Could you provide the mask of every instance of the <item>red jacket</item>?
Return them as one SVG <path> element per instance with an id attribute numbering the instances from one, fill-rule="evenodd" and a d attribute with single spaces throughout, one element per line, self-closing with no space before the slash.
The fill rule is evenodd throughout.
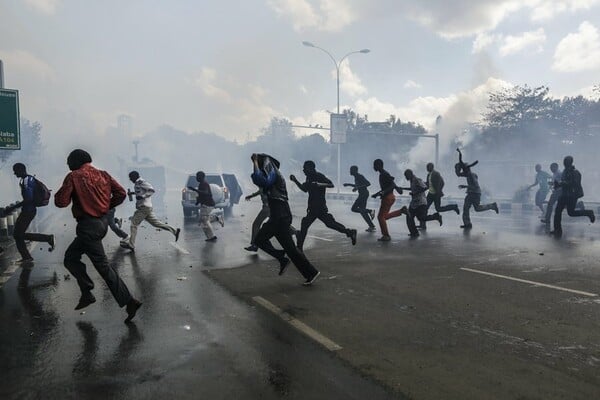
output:
<path id="1" fill-rule="evenodd" d="M 88 162 L 78 169 L 71 172 L 66 176 L 62 186 L 55 194 L 55 205 L 60 208 L 65 208 L 73 201 L 72 211 L 74 218 L 80 218 L 85 216 L 102 217 L 111 209 L 122 203 L 126 196 L 126 191 L 119 183 L 106 172 L 97 169 Z"/>

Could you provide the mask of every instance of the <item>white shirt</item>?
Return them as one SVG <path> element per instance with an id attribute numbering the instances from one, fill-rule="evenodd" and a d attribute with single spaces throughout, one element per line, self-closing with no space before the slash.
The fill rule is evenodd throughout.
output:
<path id="1" fill-rule="evenodd" d="M 152 207 L 151 197 L 155 192 L 155 190 L 150 183 L 146 181 L 140 177 L 134 184 L 134 190 L 136 198 L 136 208 L 145 207 Z"/>

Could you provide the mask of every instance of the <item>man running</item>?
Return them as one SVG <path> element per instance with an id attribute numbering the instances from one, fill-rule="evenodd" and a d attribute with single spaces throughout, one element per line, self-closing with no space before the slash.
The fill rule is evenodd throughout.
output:
<path id="1" fill-rule="evenodd" d="M 27 248 L 25 241 L 30 241 L 48 243 L 50 247 L 50 251 L 54 249 L 55 243 L 54 235 L 50 234 L 30 233 L 26 232 L 37 213 L 37 208 L 34 199 L 34 191 L 38 182 L 35 178 L 27 173 L 26 166 L 20 162 L 13 165 L 13 171 L 15 176 L 20 179 L 19 183 L 23 200 L 11 208 L 11 210 L 21 207 L 21 211 L 14 225 L 14 231 L 13 235 L 17 249 L 21 256 L 20 263 L 28 263 L 34 260 Z"/>
<path id="2" fill-rule="evenodd" d="M 116 207 L 124 201 L 126 194 L 125 189 L 105 171 L 98 170 L 91 164 L 92 160 L 90 154 L 83 150 L 77 149 L 70 153 L 67 159 L 67 163 L 71 171 L 65 178 L 61 187 L 55 195 L 55 205 L 60 208 L 65 208 L 72 202 L 72 213 L 77 222 L 76 237 L 65 252 L 64 265 L 76 279 L 81 291 L 81 296 L 75 310 L 80 310 L 97 301 L 91 292 L 94 288 L 94 284 L 86 271 L 86 266 L 81 260 L 82 255 L 87 255 L 98 272 L 106 283 L 120 307 L 126 307 L 127 318 L 124 322 L 129 322 L 136 314 L 142 303 L 131 296 L 126 284 L 122 281 L 117 272 L 110 264 L 104 250 L 102 240 L 108 231 L 108 223 L 106 215 L 110 209 Z"/>
<path id="3" fill-rule="evenodd" d="M 381 204 L 377 216 L 382 235 L 377 241 L 388 242 L 391 240 L 387 225 L 387 220 L 407 213 L 407 207 L 405 206 L 400 209 L 390 213 L 391 208 L 395 202 L 394 190 L 398 190 L 401 195 L 403 189 L 397 188 L 393 177 L 383 168 L 385 163 L 380 159 L 375 159 L 373 165 L 374 170 L 379 173 L 379 182 L 381 190 L 370 197 L 374 198 L 381 197 Z"/>
<path id="4" fill-rule="evenodd" d="M 376 230 L 375 226 L 372 221 L 375 219 L 375 211 L 371 209 L 367 209 L 367 202 L 369 195 L 368 187 L 370 186 L 370 182 L 361 174 L 358 171 L 358 166 L 350 166 L 350 175 L 354 177 L 354 184 L 348 183 L 343 184 L 346 187 L 353 187 L 352 191 L 354 192 L 358 191 L 358 197 L 352 206 L 351 211 L 360 214 L 368 225 L 367 232 L 375 232 Z"/>
<path id="5" fill-rule="evenodd" d="M 134 183 L 134 192 L 136 200 L 136 210 L 131 219 L 130 235 L 128 240 L 122 240 L 119 244 L 123 247 L 135 251 L 135 243 L 138 227 L 144 220 L 153 226 L 162 230 L 166 230 L 172 233 L 175 237 L 175 241 L 179 239 L 180 230 L 158 220 L 153 211 L 151 197 L 156 192 L 151 184 L 143 179 L 137 171 L 133 171 L 129 173 L 129 180 Z"/>
<path id="6" fill-rule="evenodd" d="M 189 187 L 187 188 L 197 193 L 196 205 L 200 205 L 200 224 L 206 236 L 206 242 L 214 242 L 218 239 L 214 232 L 211 222 L 218 221 L 223 228 L 224 224 L 224 218 L 222 214 L 215 216 L 212 212 L 215 206 L 215 202 L 213 198 L 209 183 L 205 179 L 205 173 L 199 170 L 196 174 L 196 179 L 199 184 L 197 188 Z"/>
<path id="7" fill-rule="evenodd" d="M 562 171 L 560 171 L 557 163 L 553 163 L 549 166 L 552 173 L 552 192 L 547 204 L 545 215 L 545 217 L 540 221 L 548 226 L 550 225 L 551 218 L 553 209 L 557 201 L 561 194 L 562 190 L 557 184 L 562 180 Z"/>
<path id="8" fill-rule="evenodd" d="M 357 233 L 356 229 L 348 229 L 343 225 L 336 221 L 328 211 L 325 194 L 327 188 L 333 188 L 334 186 L 330 180 L 322 174 L 317 171 L 314 161 L 307 160 L 303 166 L 303 171 L 306 176 L 306 182 L 300 183 L 293 174 L 289 178 L 304 192 L 309 192 L 307 215 L 302 219 L 300 232 L 297 236 L 297 247 L 303 251 L 303 245 L 309 228 L 316 219 L 320 220 L 329 228 L 344 234 L 351 239 L 352 245 L 356 245 Z"/>
<path id="9" fill-rule="evenodd" d="M 569 216 L 576 217 L 587 216 L 593 224 L 595 221 L 595 215 L 593 210 L 576 210 L 577 200 L 585 195 L 581 183 L 581 174 L 573 165 L 574 160 L 572 156 L 566 156 L 563 161 L 564 167 L 561 180 L 554 185 L 562 190 L 558 198 L 554 218 L 554 231 L 550 232 L 557 238 L 562 237 L 562 228 L 561 223 L 563 210 L 566 208 Z"/>
<path id="10" fill-rule="evenodd" d="M 447 212 L 448 211 L 455 211 L 458 216 L 460 213 L 459 208 L 457 204 L 450 204 L 445 206 L 441 206 L 441 200 L 444 195 L 443 190 L 445 183 L 440 173 L 434 169 L 434 163 L 428 163 L 426 167 L 428 172 L 427 181 L 427 185 L 428 191 L 426 201 L 427 211 L 433 203 L 437 213 Z M 422 229 L 426 229 L 426 223 L 422 223 L 420 227 Z"/>
<path id="11" fill-rule="evenodd" d="M 549 181 L 551 178 L 550 174 L 542 170 L 541 164 L 536 164 L 535 167 L 536 174 L 535 178 L 535 182 L 527 188 L 529 190 L 537 185 L 539 185 L 538 191 L 536 192 L 535 199 L 535 205 L 540 209 L 543 215 L 544 211 L 543 204 L 549 191 Z"/>
<path id="12" fill-rule="evenodd" d="M 416 177 L 411 169 L 406 169 L 404 173 L 406 180 L 410 182 L 410 188 L 402 188 L 406 190 L 410 190 L 411 199 L 406 216 L 407 225 L 410 237 L 418 237 L 419 235 L 414 219 L 417 218 L 423 226 L 428 221 L 437 220 L 441 227 L 442 223 L 442 218 L 439 212 L 431 215 L 427 215 L 428 207 L 426 196 L 427 186 L 420 178 Z"/>
<path id="13" fill-rule="evenodd" d="M 269 220 L 262 225 L 256 236 L 255 241 L 258 247 L 279 261 L 280 266 L 279 275 L 283 274 L 290 261 L 286 256 L 290 257 L 295 266 L 305 279 L 304 286 L 312 285 L 320 273 L 308 260 L 305 256 L 296 246 L 290 232 L 290 228 L 292 220 L 292 214 L 288 202 L 288 198 L 285 180 L 279 170 L 280 162 L 265 154 L 253 154 L 251 158 L 253 165 L 252 181 L 267 194 L 270 213 Z M 273 237 L 277 239 L 284 250 L 275 249 L 269 240 Z"/>
<path id="14" fill-rule="evenodd" d="M 471 164 L 464 163 L 462 159 L 462 153 L 458 148 L 459 158 L 459 162 L 455 166 L 455 172 L 457 176 L 467 178 L 467 185 L 458 185 L 459 189 L 466 189 L 467 193 L 464 201 L 463 210 L 463 223 L 460 227 L 464 229 L 472 229 L 472 225 L 469 212 L 471 207 L 473 207 L 477 213 L 488 210 L 494 210 L 498 215 L 499 211 L 496 202 L 489 204 L 481 205 L 481 189 L 478 182 L 478 176 L 470 169 L 478 163 L 478 160 Z"/>

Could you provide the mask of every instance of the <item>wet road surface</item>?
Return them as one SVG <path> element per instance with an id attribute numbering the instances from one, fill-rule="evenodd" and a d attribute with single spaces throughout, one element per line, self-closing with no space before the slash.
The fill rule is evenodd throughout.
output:
<path id="1" fill-rule="evenodd" d="M 430 223 L 428 231 L 416 240 L 408 240 L 404 218 L 389 221 L 393 242 L 377 243 L 377 234 L 365 233 L 360 215 L 348 213 L 349 204 L 330 202 L 330 210 L 340 222 L 359 229 L 359 243 L 354 248 L 343 235 L 326 229 L 319 221 L 312 225 L 305 248 L 308 257 L 321 269 L 323 276 L 312 288 L 301 287 L 302 278 L 291 266 L 283 277 L 276 277 L 277 265 L 263 253 L 252 255 L 241 249 L 248 242 L 250 224 L 260 204 L 244 204 L 223 228 L 217 227 L 218 243 L 208 245 L 194 219 L 184 223 L 174 193 L 168 208 L 171 224 L 184 227 L 181 240 L 174 246 L 172 236 L 144 225 L 140 228 L 135 256 L 118 248 L 118 239 L 109 232 L 105 244 L 109 257 L 133 292 L 145 303 L 131 326 L 122 323 L 125 316 L 95 272 L 97 302 L 82 313 L 72 310 L 80 295 L 74 280 L 68 278 L 60 260 L 72 236 L 73 222 L 68 212 L 58 211 L 50 226 L 59 235 L 57 248 L 52 254 L 36 246 L 34 269 L 18 269 L 0 290 L 0 363 L 4 372 L 0 390 L 0 398 L 176 398 L 296 398 L 300 399 L 397 398 L 433 399 L 590 398 L 590 394 L 599 393 L 600 341 L 597 298 L 481 273 L 489 273 L 593 294 L 600 293 L 598 227 L 565 217 L 563 241 L 549 239 L 534 215 L 496 215 L 490 212 L 473 215 L 475 229 L 466 236 L 458 229 L 460 218 L 447 212 L 443 228 Z M 289 318 L 299 321 L 342 347 L 331 352 L 290 323 Z M 256 301 L 258 296 L 285 313 L 283 319 Z M 305 198 L 293 203 L 294 212 L 302 216 Z M 120 217 L 131 212 L 119 209 Z"/>
<path id="2" fill-rule="evenodd" d="M 170 224 L 183 227 L 182 236 L 176 246 L 170 233 L 156 231 L 145 224 L 139 230 L 135 255 L 118 247 L 118 238 L 110 232 L 105 240 L 107 254 L 134 295 L 144 302 L 132 325 L 123 324 L 125 313 L 117 305 L 101 279 L 93 269 L 91 275 L 97 285 L 94 292 L 98 301 L 81 312 L 73 310 L 79 296 L 78 286 L 61 264 L 64 251 L 72 238 L 74 223 L 68 211 L 56 211 L 47 230 L 57 234 L 57 249 L 50 254 L 45 245 L 32 248 L 36 266 L 26 269 L 18 268 L 0 290 L 0 362 L 2 373 L 0 384 L 0 398 L 5 399 L 98 399 L 199 398 L 224 399 L 363 399 L 368 398 L 387 399 L 396 397 L 308 339 L 270 315 L 235 298 L 204 275 L 203 269 L 232 267 L 249 261 L 249 255 L 241 248 L 248 240 L 248 228 L 258 204 L 245 205 L 253 215 L 234 217 L 222 228 L 215 229 L 220 241 L 214 244 L 205 243 L 203 234 L 195 219 L 184 222 L 174 194 L 169 209 Z M 8 255 L 2 258 L 4 272 L 16 269 L 9 263 Z M 118 209 L 120 218 L 131 211 Z"/>

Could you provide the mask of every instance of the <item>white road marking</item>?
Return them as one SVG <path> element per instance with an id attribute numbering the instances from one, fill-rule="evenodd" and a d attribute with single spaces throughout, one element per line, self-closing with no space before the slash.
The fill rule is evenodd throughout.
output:
<path id="1" fill-rule="evenodd" d="M 517 278 L 483 271 L 467 268 L 459 268 L 462 270 L 479 274 L 510 280 L 523 283 L 529 284 L 540 287 L 544 287 L 573 293 L 590 297 L 598 297 L 598 294 L 582 291 L 571 289 L 553 285 L 538 282 Z"/>
<path id="2" fill-rule="evenodd" d="M 320 333 L 299 320 L 284 312 L 282 310 L 272 303 L 260 296 L 256 296 L 251 299 L 267 310 L 271 312 L 304 334 L 331 351 L 337 351 L 343 348 L 330 339 Z"/>
<path id="3" fill-rule="evenodd" d="M 0 275 L 0 287 L 2 287 L 12 276 L 15 272 L 20 266 L 20 265 L 16 263 L 11 263 L 6 269 L 2 275 Z"/>
<path id="4" fill-rule="evenodd" d="M 173 242 L 169 242 L 172 247 L 173 247 L 182 253 L 188 255 L 190 254 L 190 252 L 184 248 L 178 245 L 177 243 Z"/>
<path id="5" fill-rule="evenodd" d="M 329 239 L 316 236 L 311 235 L 307 235 L 308 237 L 321 240 L 331 242 L 335 241 L 333 239 Z"/>

